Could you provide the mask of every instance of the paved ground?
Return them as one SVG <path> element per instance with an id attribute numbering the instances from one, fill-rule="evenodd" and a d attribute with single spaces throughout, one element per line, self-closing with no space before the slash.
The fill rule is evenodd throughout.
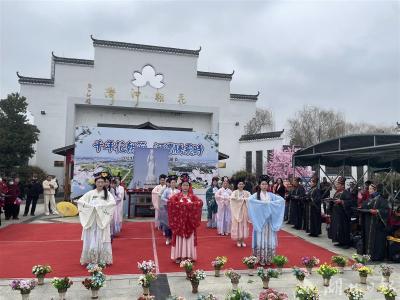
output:
<path id="1" fill-rule="evenodd" d="M 137 283 L 138 276 L 126 275 L 108 276 L 106 286 L 99 291 L 100 299 L 137 299 L 141 293 L 141 289 Z M 350 285 L 358 283 L 358 274 L 347 268 L 344 273 L 333 278 L 330 287 L 323 287 L 321 277 L 315 273 L 305 280 L 305 284 L 313 284 L 317 286 L 320 292 L 320 299 L 334 300 L 339 299 L 347 299 L 342 291 Z M 170 273 L 160 277 L 159 283 L 154 285 L 153 289 L 164 290 L 170 290 L 171 294 L 183 296 L 187 299 L 197 300 L 197 296 L 192 294 L 190 283 L 186 280 L 183 273 Z M 211 292 L 220 299 L 225 299 L 225 296 L 231 285 L 226 277 L 215 278 L 209 271 L 207 278 L 199 284 L 199 294 L 206 294 Z M 4 223 L 4 214 L 1 227 L 20 222 L 29 223 L 70 222 L 78 222 L 78 218 L 64 218 L 57 216 L 43 216 L 43 204 L 38 204 L 36 217 L 20 217 L 20 220 L 12 220 Z M 311 238 L 302 231 L 293 230 L 290 226 L 285 226 L 284 229 L 310 242 L 342 255 L 351 256 L 354 250 L 346 250 L 335 248 L 327 237 Z M 294 292 L 296 281 L 290 270 L 286 268 L 280 278 L 271 280 L 270 286 L 288 294 L 290 299 L 294 299 Z M 384 297 L 376 292 L 376 288 L 381 282 L 381 277 L 379 271 L 379 265 L 372 265 L 375 270 L 373 275 L 368 278 L 368 285 L 357 285 L 366 291 L 365 299 L 384 299 Z M 29 299 L 36 300 L 58 299 L 57 291 L 49 284 L 49 278 L 44 285 L 34 289 Z M 239 285 L 253 294 L 256 300 L 262 288 L 262 281 L 257 277 L 243 274 Z M 73 278 L 74 284 L 68 291 L 67 298 L 73 300 L 90 299 L 90 292 L 85 290 L 80 282 L 82 278 Z M 10 279 L 0 279 L 0 300 L 22 299 L 17 291 L 12 291 L 9 285 Z M 400 292 L 400 265 L 393 264 L 396 273 L 391 277 L 392 285 Z M 156 299 L 166 299 L 167 294 Z"/>

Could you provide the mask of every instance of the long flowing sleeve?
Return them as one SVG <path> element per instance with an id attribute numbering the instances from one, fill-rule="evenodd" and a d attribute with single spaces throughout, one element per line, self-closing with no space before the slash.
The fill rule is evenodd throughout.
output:
<path id="1" fill-rule="evenodd" d="M 95 209 L 98 216 L 97 221 L 97 225 L 102 229 L 103 229 L 110 224 L 113 216 L 114 210 L 116 205 L 116 201 L 111 193 L 108 193 L 108 198 L 107 200 L 103 200 L 101 204 L 95 206 Z"/>
<path id="2" fill-rule="evenodd" d="M 283 221 L 285 205 L 285 200 L 281 197 L 272 193 L 268 193 L 271 201 L 262 201 L 257 199 L 257 195 L 256 193 L 249 197 L 248 208 L 249 216 L 253 224 L 255 231 L 262 231 L 267 222 L 271 221 L 271 227 L 273 231 L 277 231 L 281 228 Z"/>
<path id="3" fill-rule="evenodd" d="M 92 197 L 94 191 L 90 191 L 86 193 L 77 201 L 80 221 L 84 229 L 91 227 L 96 218 L 94 206 L 90 204 L 90 201 Z"/>

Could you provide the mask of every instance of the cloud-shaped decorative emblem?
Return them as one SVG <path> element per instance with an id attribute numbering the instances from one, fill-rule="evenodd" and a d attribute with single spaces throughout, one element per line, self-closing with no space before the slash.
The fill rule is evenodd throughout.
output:
<path id="1" fill-rule="evenodd" d="M 165 77 L 161 74 L 156 74 L 155 69 L 150 65 L 146 65 L 142 68 L 142 72 L 136 71 L 133 74 L 133 80 L 131 81 L 134 86 L 139 87 L 143 87 L 147 85 L 149 85 L 154 88 L 158 89 L 163 87 L 165 84 L 163 81 L 163 77 Z"/>

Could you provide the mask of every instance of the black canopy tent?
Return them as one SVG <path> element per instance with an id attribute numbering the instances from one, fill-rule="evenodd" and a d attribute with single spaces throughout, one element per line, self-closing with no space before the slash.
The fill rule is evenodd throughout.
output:
<path id="1" fill-rule="evenodd" d="M 360 135 L 351 135 L 328 140 L 322 142 L 296 152 L 293 157 L 293 167 L 300 166 L 313 166 L 318 165 L 320 170 L 322 165 L 329 167 L 360 166 L 368 166 L 368 170 L 375 172 L 383 170 L 394 176 L 390 176 L 391 180 L 390 190 L 387 190 L 391 199 L 395 199 L 399 192 L 393 184 L 396 173 L 400 173 L 400 134 L 364 134 Z"/>

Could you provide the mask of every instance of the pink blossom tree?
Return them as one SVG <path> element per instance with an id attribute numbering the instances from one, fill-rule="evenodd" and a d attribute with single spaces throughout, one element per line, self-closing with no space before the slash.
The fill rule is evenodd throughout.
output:
<path id="1" fill-rule="evenodd" d="M 267 172 L 267 174 L 275 178 L 279 177 L 285 179 L 295 176 L 296 177 L 311 177 L 313 174 L 311 167 L 297 167 L 294 169 L 292 165 L 292 158 L 294 154 L 298 149 L 292 147 L 287 149 L 275 150 L 273 151 L 271 159 L 265 163 L 265 169 Z"/>

